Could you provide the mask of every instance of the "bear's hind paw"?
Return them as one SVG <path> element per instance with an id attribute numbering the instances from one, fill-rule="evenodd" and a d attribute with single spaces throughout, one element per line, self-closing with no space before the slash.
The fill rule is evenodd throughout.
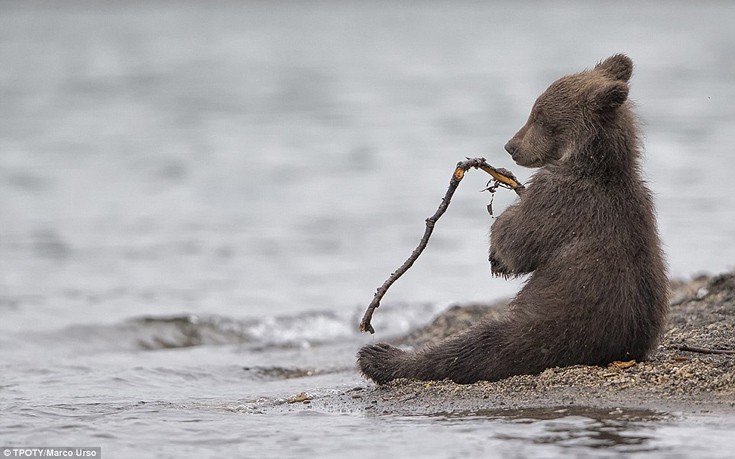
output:
<path id="1" fill-rule="evenodd" d="M 384 384 L 402 376 L 403 362 L 406 352 L 388 344 L 382 343 L 369 345 L 362 347 L 357 355 L 357 364 L 362 374 L 379 384 Z"/>

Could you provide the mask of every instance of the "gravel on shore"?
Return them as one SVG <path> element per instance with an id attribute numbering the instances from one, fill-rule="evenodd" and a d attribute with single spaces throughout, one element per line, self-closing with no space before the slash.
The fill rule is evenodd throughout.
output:
<path id="1" fill-rule="evenodd" d="M 378 414 L 400 414 L 473 413 L 501 410 L 579 406 L 594 408 L 648 409 L 658 411 L 705 412 L 735 414 L 735 354 L 716 353 L 735 349 L 735 275 L 731 272 L 715 276 L 700 276 L 688 281 L 673 281 L 670 311 L 666 330 L 657 349 L 646 362 L 616 362 L 605 367 L 579 366 L 548 369 L 540 374 L 515 376 L 496 382 L 484 382 L 462 385 L 447 381 L 430 382 L 397 380 L 382 387 L 369 383 L 341 392 L 309 398 L 310 408 L 370 412 Z M 426 327 L 394 340 L 394 345 L 419 346 L 444 338 L 491 314 L 497 314 L 504 304 L 488 305 L 452 306 Z"/>

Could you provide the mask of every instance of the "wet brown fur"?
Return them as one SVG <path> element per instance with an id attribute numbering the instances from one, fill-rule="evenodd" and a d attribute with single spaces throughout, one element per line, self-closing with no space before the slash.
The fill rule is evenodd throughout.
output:
<path id="1" fill-rule="evenodd" d="M 512 375 L 540 373 L 545 368 L 578 364 L 603 365 L 616 360 L 643 360 L 656 345 L 667 313 L 668 282 L 657 231 L 652 199 L 639 170 L 640 143 L 636 118 L 627 99 L 633 64 L 629 57 L 619 54 L 602 61 L 592 69 L 566 76 L 553 83 L 536 101 L 527 122 L 505 146 L 517 164 L 529 167 L 539 167 L 522 198 L 499 216 L 491 227 L 490 258 L 492 273 L 503 277 L 530 274 L 523 288 L 512 301 L 505 319 L 481 322 L 464 333 L 412 353 L 386 344 L 367 345 L 358 352 L 358 366 L 363 374 L 380 384 L 402 377 L 426 380 L 450 379 L 460 383 L 501 379 Z"/>

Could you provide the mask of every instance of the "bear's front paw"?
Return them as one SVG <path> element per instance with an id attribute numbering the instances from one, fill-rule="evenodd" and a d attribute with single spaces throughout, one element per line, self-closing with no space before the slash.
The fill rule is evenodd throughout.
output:
<path id="1" fill-rule="evenodd" d="M 364 346 L 357 354 L 357 364 L 362 374 L 379 384 L 384 384 L 393 380 L 401 376 L 402 362 L 403 358 L 406 352 L 388 344 L 382 343 Z"/>
<path id="2" fill-rule="evenodd" d="M 494 252 L 491 252 L 489 256 L 489 260 L 491 267 L 491 272 L 493 276 L 509 277 L 513 274 L 509 268 L 496 257 Z"/>

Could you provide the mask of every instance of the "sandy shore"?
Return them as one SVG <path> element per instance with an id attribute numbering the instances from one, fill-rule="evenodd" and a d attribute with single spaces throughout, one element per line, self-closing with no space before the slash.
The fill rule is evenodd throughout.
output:
<path id="1" fill-rule="evenodd" d="M 617 362 L 606 367 L 577 366 L 549 369 L 538 375 L 515 376 L 501 381 L 460 385 L 449 381 L 427 382 L 400 380 L 381 387 L 368 382 L 348 390 L 291 400 L 288 406 L 308 404 L 311 409 L 362 411 L 378 414 L 424 414 L 447 413 L 456 414 L 489 413 L 500 410 L 562 407 L 617 408 L 674 412 L 735 414 L 735 355 L 712 353 L 706 351 L 735 350 L 735 274 L 728 273 L 716 276 L 701 276 L 689 281 L 672 282 L 671 306 L 667 329 L 656 352 L 645 362 Z M 489 314 L 496 313 L 503 304 L 454 306 L 424 328 L 394 340 L 398 345 L 417 346 L 443 338 Z M 701 348 L 699 352 L 686 351 L 686 347 Z"/>

